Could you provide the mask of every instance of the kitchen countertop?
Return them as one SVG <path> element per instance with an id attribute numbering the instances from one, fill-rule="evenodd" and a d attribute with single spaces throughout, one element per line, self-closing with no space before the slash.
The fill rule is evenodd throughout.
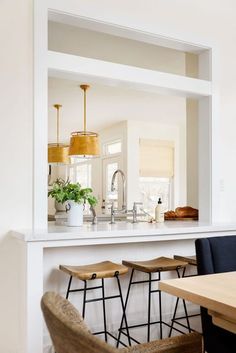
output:
<path id="1" fill-rule="evenodd" d="M 48 230 L 36 231 L 34 232 L 29 230 L 15 231 L 13 232 L 13 236 L 25 242 L 44 242 L 67 241 L 76 241 L 82 245 L 91 244 L 106 244 L 132 242 L 155 241 L 186 239 L 194 239 L 201 236 L 213 236 L 222 235 L 222 232 L 229 235 L 236 233 L 236 224 L 223 223 L 215 224 L 207 223 L 196 221 L 166 221 L 163 223 L 152 223 L 142 222 L 134 224 L 133 223 L 121 221 L 111 225 L 107 222 L 102 222 L 95 225 L 86 223 L 81 227 L 56 226 L 54 222 L 49 222 Z"/>

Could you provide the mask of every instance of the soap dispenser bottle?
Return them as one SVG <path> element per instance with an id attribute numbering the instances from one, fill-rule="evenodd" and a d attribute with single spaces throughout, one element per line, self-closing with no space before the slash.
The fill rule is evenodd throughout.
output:
<path id="1" fill-rule="evenodd" d="M 155 209 L 155 219 L 157 223 L 165 222 L 164 221 L 164 212 L 162 202 L 160 197 L 158 200 L 158 201 L 157 205 Z"/>

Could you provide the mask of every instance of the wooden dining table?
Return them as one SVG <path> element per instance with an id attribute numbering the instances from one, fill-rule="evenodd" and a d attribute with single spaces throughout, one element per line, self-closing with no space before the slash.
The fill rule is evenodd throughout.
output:
<path id="1" fill-rule="evenodd" d="M 236 333 L 236 271 L 234 272 L 229 272 L 183 278 L 166 280 L 159 282 L 159 289 L 168 293 L 199 305 L 207 309 L 208 309 L 208 314 L 212 316 L 212 321 L 214 324 L 231 332 Z"/>

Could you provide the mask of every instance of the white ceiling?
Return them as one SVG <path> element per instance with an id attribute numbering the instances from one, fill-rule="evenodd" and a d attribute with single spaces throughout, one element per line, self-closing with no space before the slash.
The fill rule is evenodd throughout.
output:
<path id="1" fill-rule="evenodd" d="M 87 93 L 87 111 L 88 129 L 94 131 L 98 131 L 108 126 L 124 120 L 137 120 L 175 125 L 184 124 L 186 120 L 186 99 L 181 97 L 169 96 L 131 90 L 123 89 L 116 87 L 101 86 L 93 83 Z M 54 78 L 49 78 L 49 140 L 51 142 L 55 140 L 56 116 L 55 108 L 53 108 L 53 104 L 58 103 L 62 104 L 61 117 L 61 140 L 67 140 L 71 131 L 80 130 L 83 128 L 83 93 L 79 87 L 79 85 L 86 82 L 78 82 Z"/>

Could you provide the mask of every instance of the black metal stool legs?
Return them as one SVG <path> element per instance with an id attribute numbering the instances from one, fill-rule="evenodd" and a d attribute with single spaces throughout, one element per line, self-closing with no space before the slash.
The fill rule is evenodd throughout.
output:
<path id="1" fill-rule="evenodd" d="M 168 338 L 169 336 L 170 338 L 173 330 L 173 329 L 178 330 L 174 328 L 174 323 L 175 323 L 183 327 L 184 328 L 188 329 L 188 331 L 190 334 L 193 330 L 191 328 L 189 320 L 189 317 L 195 316 L 196 315 L 191 315 L 189 316 L 187 310 L 186 303 L 184 299 L 182 299 L 184 310 L 185 316 L 176 318 L 176 316 L 180 298 L 177 298 L 176 301 L 174 312 L 173 316 L 171 320 L 171 325 Z M 186 325 L 183 324 L 176 321 L 181 319 L 186 319 Z M 181 277 L 178 268 L 176 271 L 179 279 Z M 185 277 L 185 272 L 186 268 L 184 268 L 182 275 L 182 277 Z M 185 333 L 181 331 L 180 331 L 178 332 Z"/>
<path id="2" fill-rule="evenodd" d="M 160 290 L 158 291 L 159 297 L 159 313 L 160 329 L 160 339 L 164 338 L 163 337 L 162 324 L 163 323 L 162 318 L 162 303 L 161 292 Z M 159 273 L 159 281 L 160 279 L 160 271 Z"/>
<path id="3" fill-rule="evenodd" d="M 148 294 L 148 314 L 147 331 L 147 342 L 150 342 L 150 331 L 151 315 L 151 278 L 152 280 L 151 275 L 151 273 L 149 273 L 149 277 Z"/>
<path id="4" fill-rule="evenodd" d="M 84 290 L 83 301 L 82 316 L 84 320 L 85 314 L 85 307 L 86 301 L 87 287 L 87 282 L 85 279 L 84 284 Z"/>
<path id="5" fill-rule="evenodd" d="M 115 277 L 117 282 L 119 294 L 117 295 L 109 296 L 105 296 L 105 291 L 104 278 L 101 278 L 101 285 L 92 287 L 87 287 L 87 280 L 84 280 L 84 288 L 78 289 L 71 289 L 72 277 L 73 276 L 70 276 L 69 282 L 66 294 L 66 299 L 68 299 L 70 293 L 73 292 L 83 292 L 82 316 L 84 319 L 85 317 L 85 312 L 86 304 L 89 303 L 93 302 L 102 301 L 103 309 L 103 331 L 92 333 L 95 335 L 104 334 L 105 339 L 106 343 L 108 339 L 108 335 L 117 341 L 117 346 L 120 342 L 123 346 L 127 346 L 122 342 L 120 340 L 120 331 L 117 338 L 107 330 L 106 311 L 105 301 L 111 299 L 120 298 L 121 305 L 122 309 L 122 325 L 124 320 L 126 330 L 126 334 L 128 338 L 129 345 L 131 345 L 126 315 L 125 310 L 125 305 L 123 300 L 121 287 L 119 277 L 119 273 L 115 273 Z M 101 298 L 91 299 L 87 299 L 87 291 L 89 290 L 93 290 L 95 289 L 100 289 L 102 290 L 102 294 Z M 91 279 L 95 279 L 96 277 L 95 276 Z"/>
<path id="6" fill-rule="evenodd" d="M 71 284 L 72 280 L 72 276 L 70 276 L 70 277 L 67 290 L 66 295 L 66 299 L 68 299 L 70 291 Z"/>
<path id="7" fill-rule="evenodd" d="M 122 334 L 127 335 L 123 332 L 122 332 L 123 324 L 125 316 L 126 318 L 126 326 L 128 330 L 128 326 L 126 314 L 126 310 L 128 302 L 130 290 L 133 277 L 134 271 L 134 269 L 133 268 L 131 274 L 127 291 L 126 299 L 125 300 L 123 313 L 119 330 L 118 334 L 117 343 L 116 347 L 118 348 L 120 341 L 121 333 L 124 333 Z M 129 345 L 131 345 L 131 338 L 129 334 Z"/>
<path id="8" fill-rule="evenodd" d="M 105 340 L 107 343 L 107 331 L 106 316 L 105 301 L 105 293 L 104 284 L 104 280 L 102 277 L 101 281 L 102 279 L 102 296 L 103 308 L 103 312 L 104 326 L 104 330 Z"/>
<path id="9" fill-rule="evenodd" d="M 134 285 L 147 283 L 148 285 L 148 293 L 147 302 L 148 304 L 147 321 L 144 323 L 133 325 L 128 326 L 128 324 L 125 326 L 129 329 L 143 327 L 147 326 L 147 342 L 150 342 L 151 336 L 151 325 L 155 324 L 159 324 L 159 335 L 162 340 L 163 334 L 163 325 L 165 325 L 169 327 L 171 327 L 170 325 L 163 321 L 162 316 L 162 302 L 161 291 L 158 289 L 152 289 L 152 282 L 156 282 L 160 281 L 161 277 L 161 273 L 159 272 L 154 272 L 158 274 L 158 278 L 152 278 L 152 273 L 147 273 L 149 277 L 148 278 L 147 280 L 135 281 L 133 281 L 134 269 L 132 269 L 125 302 L 124 310 L 126 311 L 130 293 L 131 286 Z M 152 322 L 151 320 L 152 298 L 152 294 L 154 293 L 158 293 L 159 301 L 159 320 L 157 321 Z M 124 317 L 122 317 L 121 323 L 119 331 L 117 346 L 118 347 L 121 334 L 127 335 L 124 331 L 125 327 L 123 327 L 124 319 Z M 134 338 L 129 333 L 130 339 L 129 343 L 130 345 L 130 341 L 135 341 L 134 342 L 139 344 L 140 342 Z"/>
<path id="10" fill-rule="evenodd" d="M 127 320 L 126 313 L 126 308 L 123 300 L 121 288 L 119 277 L 120 276 L 116 275 L 118 287 L 120 295 L 121 302 L 122 308 L 122 319 L 124 318 L 125 323 L 126 327 L 126 329 L 129 345 L 131 345 L 131 342 L 129 332 Z M 119 337 L 117 341 L 117 345 L 119 344 L 120 338 L 120 332 L 119 330 L 118 337 Z"/>
<path id="11" fill-rule="evenodd" d="M 185 333 L 174 326 L 173 327 L 174 321 L 170 324 L 164 321 L 162 315 L 162 292 L 158 289 L 152 289 L 152 282 L 159 282 L 161 279 L 161 271 L 157 271 L 158 277 L 153 279 L 152 274 L 155 272 L 148 272 L 148 280 L 143 280 L 137 281 L 133 280 L 133 277 L 135 269 L 132 269 L 129 282 L 127 293 L 124 306 L 124 312 L 126 312 L 130 293 L 131 285 L 144 284 L 144 283 L 148 284 L 148 295 L 147 299 L 148 303 L 148 313 L 147 322 L 128 326 L 127 319 L 124 324 L 127 325 L 123 327 L 125 316 L 123 315 L 120 326 L 117 342 L 117 348 L 119 345 L 121 334 L 125 334 L 128 338 L 128 334 L 125 331 L 127 328 L 130 329 L 142 327 L 147 326 L 147 342 L 150 342 L 151 336 L 151 325 L 158 324 L 159 326 L 159 338 L 162 339 L 163 337 L 163 325 L 167 326 L 170 330 L 169 337 L 174 329 L 175 331 L 181 333 Z M 159 315 L 158 321 L 151 321 L 152 303 L 152 293 L 158 293 Z M 190 324 L 185 301 L 183 299 L 183 304 L 187 326 L 185 325 L 183 326 L 188 328 L 189 332 L 191 332 Z M 136 343 L 141 343 L 129 334 L 129 345 L 132 340 Z M 179 301 L 177 301 L 175 307 L 173 319 L 174 320 L 175 318 Z M 179 279 L 180 277 L 180 268 L 176 267 L 176 271 Z"/>

